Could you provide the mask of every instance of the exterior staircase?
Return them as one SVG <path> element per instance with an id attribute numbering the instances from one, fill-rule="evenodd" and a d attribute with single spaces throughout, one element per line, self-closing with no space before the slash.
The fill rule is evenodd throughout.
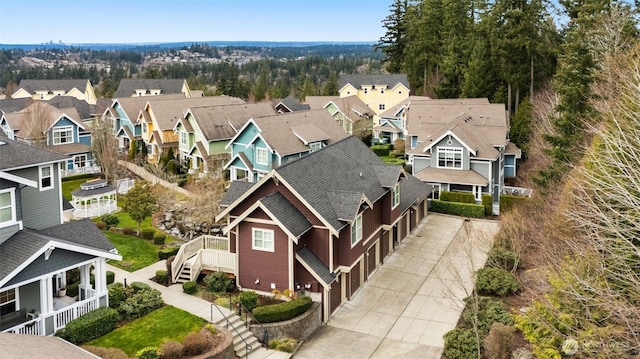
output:
<path id="1" fill-rule="evenodd" d="M 234 313 L 230 312 L 227 316 L 222 318 L 216 322 L 214 322 L 214 325 L 219 328 L 225 328 L 233 334 L 233 346 L 237 357 L 241 358 L 248 357 L 250 353 L 252 358 L 268 357 L 267 351 L 249 329 L 245 325 L 244 321 Z M 247 348 L 247 343 L 250 347 L 250 349 Z"/>
<path id="2" fill-rule="evenodd" d="M 183 266 L 175 282 L 181 284 L 192 280 L 192 268 L 196 258 L 196 256 L 195 255 L 185 261 Z"/>

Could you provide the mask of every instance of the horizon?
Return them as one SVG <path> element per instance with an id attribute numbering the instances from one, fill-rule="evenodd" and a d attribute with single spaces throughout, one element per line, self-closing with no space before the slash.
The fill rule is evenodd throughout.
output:
<path id="1" fill-rule="evenodd" d="M 292 0 L 274 0 L 269 2 L 262 0 L 187 0 L 178 2 L 170 0 L 139 0 L 132 2 L 125 0 L 112 0 L 108 2 L 86 2 L 79 0 L 64 0 L 57 2 L 34 0 L 28 3 L 32 11 L 26 16 L 5 16 L 9 14 L 20 14 L 24 12 L 24 4 L 16 1 L 0 1 L 0 12 L 5 15 L 0 23 L 0 45 L 35 45 L 60 44 L 71 45 L 94 44 L 145 44 L 221 42 L 311 42 L 334 43 L 376 43 L 386 32 L 381 22 L 389 15 L 391 0 L 327 0 L 320 2 L 300 2 Z M 205 40 L 216 37 L 220 40 Z"/>

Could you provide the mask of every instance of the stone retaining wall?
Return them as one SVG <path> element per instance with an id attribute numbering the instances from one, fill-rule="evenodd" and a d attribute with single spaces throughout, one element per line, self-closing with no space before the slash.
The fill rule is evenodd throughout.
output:
<path id="1" fill-rule="evenodd" d="M 256 324 L 252 324 L 249 329 L 258 339 L 262 340 L 264 333 L 263 327 L 269 334 L 269 340 L 276 338 L 292 338 L 298 341 L 304 340 L 314 333 L 321 324 L 321 305 L 317 302 L 313 302 L 311 308 L 303 314 L 293 319 L 281 322 L 262 324 L 262 328 Z"/>

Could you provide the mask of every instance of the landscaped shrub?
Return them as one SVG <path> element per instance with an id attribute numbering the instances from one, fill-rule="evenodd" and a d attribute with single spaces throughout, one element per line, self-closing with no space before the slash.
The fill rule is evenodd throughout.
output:
<path id="1" fill-rule="evenodd" d="M 503 296 L 517 292 L 520 287 L 519 283 L 512 273 L 500 268 L 487 267 L 480 269 L 477 273 L 477 279 L 476 288 L 480 294 Z"/>
<path id="2" fill-rule="evenodd" d="M 106 284 L 108 285 L 114 283 L 115 279 L 115 273 L 111 271 L 107 271 L 106 274 Z"/>
<path id="3" fill-rule="evenodd" d="M 182 284 L 183 292 L 187 294 L 193 294 L 197 292 L 197 283 L 193 281 L 188 281 L 190 282 L 185 282 Z"/>
<path id="4" fill-rule="evenodd" d="M 90 346 L 82 346 L 82 348 L 99 357 L 103 359 L 129 359 L 128 355 L 121 349 L 117 348 L 106 347 Z"/>
<path id="5" fill-rule="evenodd" d="M 136 352 L 136 358 L 141 359 L 157 359 L 159 358 L 158 351 L 156 347 L 146 347 Z"/>
<path id="6" fill-rule="evenodd" d="M 160 351 L 160 355 L 162 359 L 179 359 L 182 357 L 183 349 L 183 345 L 179 342 L 173 340 L 169 340 L 162 344 L 159 350 Z"/>
<path id="7" fill-rule="evenodd" d="M 312 299 L 306 295 L 286 302 L 258 307 L 253 310 L 253 314 L 256 320 L 261 323 L 266 323 L 277 322 L 291 319 L 296 317 L 301 314 L 305 313 L 312 305 Z"/>
<path id="8" fill-rule="evenodd" d="M 163 306 L 164 304 L 160 292 L 157 290 L 149 288 L 150 289 L 144 289 L 137 292 L 121 303 L 118 309 L 118 312 L 123 320 L 129 321 L 143 316 Z"/>
<path id="9" fill-rule="evenodd" d="M 132 236 L 136 235 L 137 231 L 135 229 L 131 228 L 123 228 L 122 230 L 122 234 L 130 236 Z"/>
<path id="10" fill-rule="evenodd" d="M 99 221 L 101 222 L 96 222 L 95 225 L 96 225 L 98 229 L 103 230 L 109 229 L 108 228 L 106 223 Z"/>
<path id="11" fill-rule="evenodd" d="M 166 285 L 168 281 L 168 272 L 165 270 L 157 270 L 156 273 L 155 277 L 155 281 L 160 284 Z"/>
<path id="12" fill-rule="evenodd" d="M 475 198 L 473 194 L 474 193 L 459 192 L 441 191 L 439 200 L 449 202 L 470 203 L 475 204 Z"/>
<path id="13" fill-rule="evenodd" d="M 153 237 L 154 244 L 157 245 L 164 245 L 166 237 L 166 234 L 160 232 L 156 232 Z"/>
<path id="14" fill-rule="evenodd" d="M 472 329 L 462 328 L 455 328 L 444 335 L 445 344 L 443 353 L 446 358 L 451 359 L 478 359 L 478 343 L 476 335 Z"/>
<path id="15" fill-rule="evenodd" d="M 291 353 L 294 351 L 297 345 L 297 341 L 295 339 L 291 338 L 281 338 L 279 339 L 274 339 L 269 342 L 269 348 L 284 352 Z"/>
<path id="16" fill-rule="evenodd" d="M 217 334 L 217 330 L 215 326 L 213 324 L 209 323 L 207 323 L 204 328 L 210 333 L 210 334 L 215 336 Z"/>
<path id="17" fill-rule="evenodd" d="M 484 339 L 484 354 L 490 359 L 511 358 L 515 347 L 514 340 L 516 333 L 516 327 L 505 325 L 501 323 L 493 323 L 488 334 Z"/>
<path id="18" fill-rule="evenodd" d="M 74 297 L 79 295 L 79 284 L 81 284 L 77 282 L 75 283 L 74 283 L 67 285 L 66 290 L 67 288 L 66 295 L 70 297 Z"/>
<path id="19" fill-rule="evenodd" d="M 392 145 L 390 144 L 383 144 L 381 145 L 377 145 L 371 146 L 371 150 L 378 156 L 380 157 L 389 155 Z"/>
<path id="20" fill-rule="evenodd" d="M 226 273 L 222 272 L 213 272 L 215 273 L 208 274 L 203 280 L 208 291 L 218 293 L 231 291 L 233 288 L 233 286 L 230 278 L 227 277 Z"/>
<path id="21" fill-rule="evenodd" d="M 501 212 L 505 212 L 511 209 L 516 204 L 521 202 L 528 201 L 529 197 L 516 196 L 510 195 L 501 195 L 500 198 L 500 208 Z"/>
<path id="22" fill-rule="evenodd" d="M 209 345 L 207 337 L 204 333 L 198 332 L 193 332 L 186 335 L 182 342 L 183 346 L 183 355 L 198 355 L 204 353 L 208 349 Z"/>
<path id="23" fill-rule="evenodd" d="M 512 272 L 518 269 L 520 264 L 520 260 L 517 254 L 514 252 L 501 246 L 496 246 L 490 250 L 488 255 L 487 266 L 499 268 Z"/>
<path id="24" fill-rule="evenodd" d="M 106 307 L 101 307 L 69 322 L 64 329 L 57 332 L 56 335 L 74 344 L 78 345 L 101 336 L 113 330 L 118 322 L 118 312 L 112 308 Z"/>
<path id="25" fill-rule="evenodd" d="M 509 325 L 513 325 L 513 318 L 501 302 L 490 297 L 478 296 L 477 313 L 474 313 L 475 306 L 471 298 L 466 298 L 465 301 L 466 305 L 461 317 L 468 326 L 473 327 L 473 322 L 477 317 L 477 328 L 483 335 L 489 332 L 492 325 L 497 322 L 502 324 Z"/>
<path id="26" fill-rule="evenodd" d="M 107 229 L 111 227 L 114 227 L 118 225 L 119 223 L 119 218 L 116 216 L 112 214 L 105 214 L 100 217 L 100 220 L 106 224 Z"/>
<path id="27" fill-rule="evenodd" d="M 173 246 L 169 247 L 163 248 L 158 251 L 158 256 L 160 261 L 161 260 L 168 259 L 169 257 L 174 256 L 179 252 L 180 247 L 176 246 Z"/>
<path id="28" fill-rule="evenodd" d="M 109 307 L 116 309 L 121 305 L 119 304 L 126 299 L 126 294 L 124 285 L 121 283 L 112 283 L 114 284 L 108 285 L 108 289 Z"/>
<path id="29" fill-rule="evenodd" d="M 151 240 L 153 239 L 155 234 L 155 230 L 153 229 L 147 228 L 140 230 L 140 237 L 142 237 L 144 239 Z"/>
<path id="30" fill-rule="evenodd" d="M 151 288 L 148 284 L 141 282 L 136 282 L 138 281 L 130 283 L 130 287 L 133 289 L 134 293 L 136 293 L 142 290 L 148 289 L 152 289 Z"/>
<path id="31" fill-rule="evenodd" d="M 472 218 L 483 218 L 485 209 L 482 205 L 473 204 L 465 203 L 451 202 L 447 202 L 439 200 L 431 200 L 431 206 L 430 211 L 438 213 L 442 213 L 455 215 Z"/>
<path id="32" fill-rule="evenodd" d="M 244 291 L 239 294 L 238 299 L 244 308 L 251 312 L 257 307 L 258 303 L 258 295 L 253 291 Z"/>

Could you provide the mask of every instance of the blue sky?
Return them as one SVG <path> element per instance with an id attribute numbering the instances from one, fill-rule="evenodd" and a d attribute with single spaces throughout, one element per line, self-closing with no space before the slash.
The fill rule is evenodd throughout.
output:
<path id="1" fill-rule="evenodd" d="M 90 0 L 0 0 L 0 44 L 38 44 L 51 41 L 69 43 L 131 43 L 154 42 L 209 41 L 295 41 L 370 42 L 377 41 L 385 33 L 381 22 L 390 12 L 389 7 L 393 0 L 168 0 L 110 0 L 106 1 Z"/>

